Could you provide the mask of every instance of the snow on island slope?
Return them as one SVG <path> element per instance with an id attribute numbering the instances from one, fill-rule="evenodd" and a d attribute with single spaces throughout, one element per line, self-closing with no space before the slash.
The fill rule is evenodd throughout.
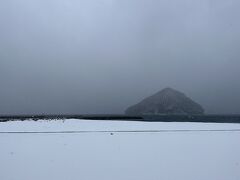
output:
<path id="1" fill-rule="evenodd" d="M 215 179 L 220 180 L 233 180 L 240 179 L 240 132 L 236 131 L 220 131 L 206 132 L 192 131 L 190 132 L 137 133 L 91 133 L 51 134 L 14 134 L 4 133 L 0 134 L 0 179 L 5 180 L 68 180 L 68 179 L 75 180 L 83 179 L 92 180 L 122 180 L 150 180 L 154 179 L 181 180 L 211 180 Z M 170 123 L 161 123 L 106 121 L 92 121 L 76 120 L 75 119 L 63 121 L 22 121 L 0 123 L 0 132 L 30 132 L 35 131 L 39 132 L 60 131 L 121 131 L 144 130 L 223 130 L 240 129 L 240 124 Z"/>

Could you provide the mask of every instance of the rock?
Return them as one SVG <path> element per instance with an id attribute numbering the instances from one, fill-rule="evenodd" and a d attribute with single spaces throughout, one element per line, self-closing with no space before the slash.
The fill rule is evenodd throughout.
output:
<path id="1" fill-rule="evenodd" d="M 125 112 L 126 114 L 131 115 L 135 115 L 154 114 L 187 114 L 191 115 L 204 114 L 204 110 L 200 105 L 189 98 L 184 94 L 178 91 L 171 88 L 165 88 L 159 92 L 145 99 L 139 103 L 135 105 L 128 108 Z"/>

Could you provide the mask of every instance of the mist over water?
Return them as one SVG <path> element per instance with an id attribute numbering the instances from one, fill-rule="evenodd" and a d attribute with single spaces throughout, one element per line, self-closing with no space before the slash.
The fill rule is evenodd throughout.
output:
<path id="1" fill-rule="evenodd" d="M 203 0 L 199 1 L 183 0 L 82 0 L 33 0 L 9 0 L 0 2 L 0 114 L 57 113 L 123 113 L 126 108 L 166 87 L 171 87 L 181 91 L 203 106 L 207 113 L 240 113 L 240 83 L 239 79 L 240 59 L 240 20 L 240 0 Z"/>

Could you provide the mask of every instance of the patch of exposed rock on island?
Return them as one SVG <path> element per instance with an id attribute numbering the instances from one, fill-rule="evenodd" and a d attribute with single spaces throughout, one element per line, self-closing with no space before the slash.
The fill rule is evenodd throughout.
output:
<path id="1" fill-rule="evenodd" d="M 166 88 L 151 96 L 146 98 L 139 103 L 128 108 L 125 112 L 128 115 L 132 115 L 163 114 L 178 114 L 183 115 L 181 114 L 188 115 L 200 115 L 204 114 L 204 110 L 201 105 L 198 104 L 188 97 L 183 93 L 171 88 Z"/>

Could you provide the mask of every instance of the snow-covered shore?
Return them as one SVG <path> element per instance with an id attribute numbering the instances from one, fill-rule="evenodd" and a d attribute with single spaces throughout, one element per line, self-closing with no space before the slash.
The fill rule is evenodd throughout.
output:
<path id="1" fill-rule="evenodd" d="M 121 121 L 109 121 L 91 120 L 87 120 L 70 119 L 66 120 L 48 120 L 30 121 L 32 120 L 26 121 L 12 121 L 4 122 L 0 123 L 0 132 L 11 132 L 18 131 L 22 132 L 35 131 L 43 132 L 54 131 L 82 131 L 80 130 L 87 131 L 118 131 L 124 130 L 122 131 L 141 130 L 207 130 L 240 129 L 240 124 L 224 123 L 198 123 L 176 122 L 172 122 L 168 123 L 162 122 L 155 122 Z"/>
<path id="2" fill-rule="evenodd" d="M 111 133 L 57 134 L 0 134 L 0 167 L 1 171 L 0 176 L 0 180 L 70 180 L 77 180 L 81 179 L 92 180 L 110 180 L 114 179 L 135 180 L 165 179 L 170 180 L 211 180 L 215 179 L 220 180 L 233 180 L 240 179 L 240 132 L 236 131 L 216 132 L 204 132 L 194 131 L 192 132 L 141 133 Z M 64 121 L 59 120 L 53 121 L 13 121 L 0 123 L 0 132 L 31 132 L 68 131 L 121 131 L 144 130 L 223 130 L 240 129 L 240 124 L 188 123 L 160 123 L 107 121 L 88 121 L 71 119 Z"/>

